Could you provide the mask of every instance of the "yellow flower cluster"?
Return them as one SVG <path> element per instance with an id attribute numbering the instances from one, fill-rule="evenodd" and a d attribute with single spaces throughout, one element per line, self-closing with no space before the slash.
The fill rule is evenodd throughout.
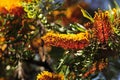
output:
<path id="1" fill-rule="evenodd" d="M 0 0 L 0 7 L 4 7 L 8 10 L 14 7 L 16 7 L 21 6 L 20 1 L 22 0 Z"/>
<path id="2" fill-rule="evenodd" d="M 9 10 L 16 7 L 21 7 L 22 6 L 21 3 L 22 1 L 31 2 L 31 0 L 0 0 L 0 7 L 4 7 L 5 9 Z"/>
<path id="3" fill-rule="evenodd" d="M 88 40 L 89 36 L 89 35 L 87 31 L 85 33 L 71 34 L 62 34 L 51 32 L 49 32 L 44 36 L 41 38 L 43 39 L 45 44 L 48 45 L 52 46 L 61 47 L 65 49 L 82 49 L 87 46 L 88 46 L 89 42 L 89 38 Z"/>
<path id="4" fill-rule="evenodd" d="M 37 75 L 37 80 L 64 80 L 64 76 L 61 74 L 57 74 L 46 71 L 42 71 L 44 72 L 40 72 L 42 73 Z"/>

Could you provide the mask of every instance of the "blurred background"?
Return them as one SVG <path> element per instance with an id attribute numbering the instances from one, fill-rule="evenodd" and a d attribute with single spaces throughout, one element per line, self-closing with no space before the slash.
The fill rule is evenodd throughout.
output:
<path id="1" fill-rule="evenodd" d="M 88 3 L 89 4 L 91 9 L 95 9 L 95 10 L 99 8 L 104 10 L 109 9 L 108 5 L 111 5 L 111 7 L 116 7 L 114 5 L 114 1 L 116 1 L 120 6 L 120 1 L 118 0 L 69 0 L 74 2 L 79 1 L 77 2 L 81 1 L 82 3 L 82 1 Z M 57 3 L 58 1 L 62 3 L 63 2 L 66 0 L 55 0 Z"/>

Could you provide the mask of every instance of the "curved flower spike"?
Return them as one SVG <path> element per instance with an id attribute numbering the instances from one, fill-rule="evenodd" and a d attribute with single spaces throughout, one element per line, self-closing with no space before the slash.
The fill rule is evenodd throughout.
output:
<path id="1" fill-rule="evenodd" d="M 89 45 L 89 35 L 87 31 L 85 33 L 73 34 L 61 34 L 57 33 L 49 32 L 44 36 L 41 38 L 43 39 L 45 44 L 48 45 L 52 46 L 61 47 L 65 49 L 83 49 L 87 46 Z"/>

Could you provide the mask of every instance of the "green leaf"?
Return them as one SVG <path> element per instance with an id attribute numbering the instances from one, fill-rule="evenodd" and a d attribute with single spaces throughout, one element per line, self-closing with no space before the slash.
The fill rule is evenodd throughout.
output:
<path id="1" fill-rule="evenodd" d="M 114 0 L 115 7 L 117 11 L 117 16 L 119 16 L 120 14 L 120 8 L 117 2 L 115 1 L 117 0 Z"/>
<path id="2" fill-rule="evenodd" d="M 36 18 L 36 14 L 31 13 L 27 13 L 28 17 L 31 18 Z"/>
<path id="3" fill-rule="evenodd" d="M 119 9 L 119 6 L 117 2 L 115 1 L 117 0 L 113 0 L 115 5 L 115 8 Z"/>
<path id="4" fill-rule="evenodd" d="M 86 30 L 87 29 L 83 26 L 77 23 L 78 24 L 70 24 L 70 26 L 74 28 L 76 30 L 77 28 L 78 31 L 85 32 Z"/>
<path id="5" fill-rule="evenodd" d="M 70 55 L 69 54 L 65 54 L 67 55 L 64 55 L 63 59 L 60 59 L 60 62 L 58 68 L 57 66 L 57 70 L 61 68 L 62 66 L 62 64 L 63 66 L 65 62 L 66 62 Z"/>
<path id="6" fill-rule="evenodd" d="M 109 13 L 110 21 L 113 22 L 114 18 L 113 12 L 111 6 L 109 5 L 108 4 L 109 10 L 110 15 Z"/>
<path id="7" fill-rule="evenodd" d="M 85 10 L 82 8 L 81 7 L 81 11 L 84 17 L 88 19 L 92 22 L 94 22 L 94 20 L 90 14 Z"/>
<path id="8" fill-rule="evenodd" d="M 85 32 L 86 30 L 86 28 L 80 24 L 77 24 L 76 28 L 80 31 Z"/>
<path id="9" fill-rule="evenodd" d="M 64 80 L 69 80 L 67 79 L 69 72 L 70 74 L 69 66 L 64 65 L 64 67 L 63 65 L 60 72 L 58 73 L 63 74 L 64 74 L 65 78 L 64 76 Z"/>

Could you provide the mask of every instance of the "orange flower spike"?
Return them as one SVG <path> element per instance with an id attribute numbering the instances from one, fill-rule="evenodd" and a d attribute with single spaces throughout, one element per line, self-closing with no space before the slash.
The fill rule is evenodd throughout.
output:
<path id="1" fill-rule="evenodd" d="M 49 32 L 44 36 L 42 38 L 44 41 L 46 45 L 54 46 L 59 47 L 61 47 L 65 49 L 82 49 L 87 46 L 88 46 L 89 42 L 89 41 L 88 37 L 89 39 L 88 34 L 89 36 L 88 32 L 76 34 L 62 34 L 50 32 Z"/>
<path id="2" fill-rule="evenodd" d="M 99 11 L 99 13 L 96 13 L 94 17 L 95 23 L 94 21 L 93 27 L 94 25 L 93 29 L 96 37 L 98 41 L 102 43 L 107 42 L 112 32 L 112 29 L 109 21 L 108 14 L 104 13 Z"/>
<path id="3" fill-rule="evenodd" d="M 108 62 L 102 61 L 100 61 L 98 66 L 98 70 L 101 71 L 107 66 L 108 66 Z"/>
<path id="4" fill-rule="evenodd" d="M 95 62 L 94 64 L 93 62 L 92 68 L 91 66 L 90 70 L 87 70 L 89 71 L 85 73 L 82 78 L 86 78 L 87 77 L 91 74 L 94 74 L 97 69 L 96 66 L 97 62 Z"/>

